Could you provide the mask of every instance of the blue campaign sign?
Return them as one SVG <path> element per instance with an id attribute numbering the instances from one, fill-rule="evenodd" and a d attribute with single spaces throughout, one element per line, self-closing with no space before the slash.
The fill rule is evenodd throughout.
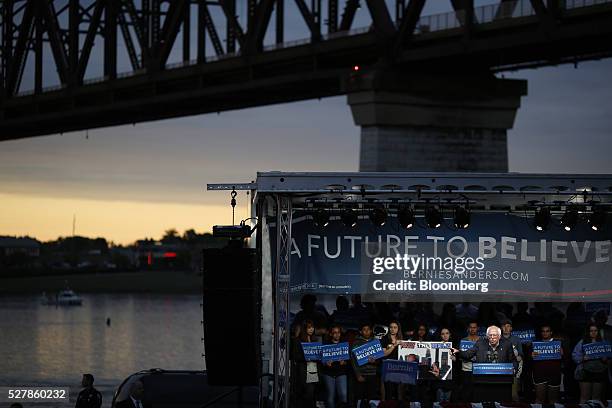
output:
<path id="1" fill-rule="evenodd" d="M 554 360 L 561 360 L 561 341 L 544 341 L 542 342 L 533 342 L 533 361 Z"/>
<path id="2" fill-rule="evenodd" d="M 305 361 L 317 361 L 321 360 L 321 351 L 322 343 L 318 342 L 302 342 L 301 345 L 304 353 Z"/>
<path id="3" fill-rule="evenodd" d="M 527 330 L 520 330 L 512 331 L 512 336 L 514 336 L 518 337 L 521 341 L 521 343 L 528 343 L 533 342 L 534 339 L 535 341 L 535 331 L 534 329 L 531 329 Z"/>
<path id="4" fill-rule="evenodd" d="M 382 377 L 384 382 L 402 383 L 415 385 L 418 375 L 419 368 L 417 362 L 411 362 L 395 360 L 383 360 Z"/>
<path id="5" fill-rule="evenodd" d="M 467 340 L 461 340 L 460 343 L 460 350 L 462 351 L 466 351 L 474 347 L 476 343 L 476 342 L 471 341 Z"/>
<path id="6" fill-rule="evenodd" d="M 429 342 L 431 348 L 434 349 L 450 349 L 453 347 L 451 342 Z"/>
<path id="7" fill-rule="evenodd" d="M 369 356 L 375 359 L 381 358 L 384 356 L 384 352 L 378 339 L 375 339 L 353 349 L 352 351 L 355 356 L 358 366 L 361 366 L 368 363 Z"/>
<path id="8" fill-rule="evenodd" d="M 612 357 L 612 345 L 608 342 L 593 342 L 595 343 L 583 344 L 583 352 L 585 356 L 590 359 L 604 358 L 608 358 Z"/>
<path id="9" fill-rule="evenodd" d="M 322 356 L 321 360 L 324 364 L 328 362 L 341 361 L 350 359 L 349 352 L 349 346 L 348 342 L 342 342 L 340 343 L 323 345 L 321 349 Z"/>
<path id="10" fill-rule="evenodd" d="M 514 375 L 514 368 L 512 363 L 473 363 L 473 375 Z"/>

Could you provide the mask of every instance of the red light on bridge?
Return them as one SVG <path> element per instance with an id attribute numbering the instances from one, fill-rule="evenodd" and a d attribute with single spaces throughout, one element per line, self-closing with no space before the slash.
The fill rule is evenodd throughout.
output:
<path id="1" fill-rule="evenodd" d="M 165 252 L 163 255 L 164 258 L 175 258 L 177 257 L 177 253 L 175 252 Z"/>
<path id="2" fill-rule="evenodd" d="M 357 72 L 357 71 L 361 70 L 360 69 L 359 65 L 354 65 L 353 67 L 353 71 Z"/>

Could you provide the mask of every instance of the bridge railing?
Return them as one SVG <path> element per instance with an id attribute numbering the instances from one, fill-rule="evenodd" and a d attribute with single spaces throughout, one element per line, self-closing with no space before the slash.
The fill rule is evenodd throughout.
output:
<path id="1" fill-rule="evenodd" d="M 484 24 L 506 19 L 512 19 L 537 15 L 529 0 L 515 0 L 475 7 L 473 11 L 473 24 Z M 466 14 L 464 10 L 459 10 L 420 17 L 415 28 L 415 35 L 461 28 L 465 24 Z M 612 0 L 559 0 L 560 8 L 567 10 L 589 7 L 612 2 Z M 372 30 L 374 26 L 370 25 L 365 27 L 361 27 L 346 31 L 340 31 L 322 35 L 321 39 L 325 41 L 362 34 Z M 311 38 L 303 38 L 276 44 L 268 44 L 263 47 L 264 52 L 300 46 L 311 43 Z M 238 51 L 219 55 L 207 56 L 204 62 L 213 62 L 240 56 L 242 52 Z M 199 60 L 189 60 L 166 64 L 165 69 L 173 69 L 198 64 Z M 143 68 L 138 70 L 118 73 L 117 78 L 124 78 L 147 73 Z M 86 79 L 82 82 L 85 85 L 103 82 L 110 78 L 104 76 Z M 43 93 L 63 89 L 67 85 L 56 85 L 42 88 Z M 15 96 L 26 96 L 35 94 L 34 90 L 19 91 Z"/>

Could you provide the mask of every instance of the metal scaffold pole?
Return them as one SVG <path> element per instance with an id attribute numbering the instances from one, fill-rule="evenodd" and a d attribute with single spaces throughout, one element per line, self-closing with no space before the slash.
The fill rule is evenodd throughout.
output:
<path id="1" fill-rule="evenodd" d="M 276 265 L 274 273 L 274 288 L 275 292 L 274 317 L 274 398 L 273 402 L 275 408 L 289 408 L 289 402 L 289 327 L 289 296 L 290 274 L 291 237 L 292 207 L 291 198 L 287 196 L 276 195 L 277 225 L 277 242 Z"/>

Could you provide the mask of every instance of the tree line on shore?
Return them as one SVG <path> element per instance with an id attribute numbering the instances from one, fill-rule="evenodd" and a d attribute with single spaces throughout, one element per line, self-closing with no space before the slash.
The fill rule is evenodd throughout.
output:
<path id="1" fill-rule="evenodd" d="M 60 237 L 49 241 L 40 241 L 31 237 L 18 237 L 0 236 L 0 276 L 12 276 L 30 274 L 76 273 L 86 271 L 123 271 L 149 269 L 200 270 L 202 249 L 206 247 L 219 247 L 225 245 L 226 239 L 214 238 L 211 233 L 199 233 L 192 229 L 187 229 L 181 235 L 174 227 L 165 231 L 160 239 L 144 238 L 127 245 L 117 244 L 102 237 L 93 238 L 81 236 Z"/>

